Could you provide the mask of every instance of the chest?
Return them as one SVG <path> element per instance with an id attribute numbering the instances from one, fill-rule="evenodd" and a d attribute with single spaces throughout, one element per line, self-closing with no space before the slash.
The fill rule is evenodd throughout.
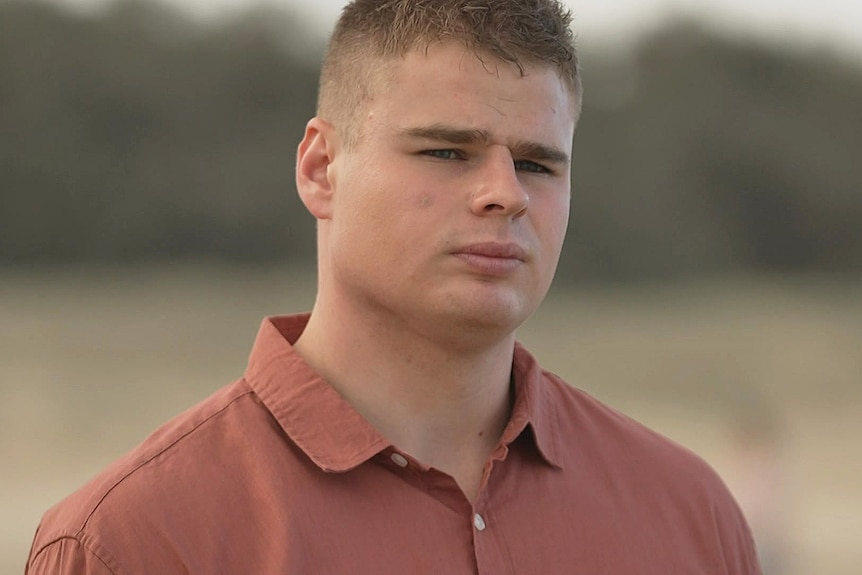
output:
<path id="1" fill-rule="evenodd" d="M 639 491 L 635 480 L 628 491 L 541 463 L 518 461 L 516 457 L 494 469 L 485 488 L 473 505 L 467 501 L 451 478 L 433 470 L 417 470 L 376 460 L 348 473 L 291 477 L 273 490 L 277 500 L 263 506 L 255 501 L 232 500 L 229 515 L 243 519 L 214 527 L 219 539 L 233 542 L 217 560 L 220 572 L 291 573 L 398 573 L 501 574 L 559 573 L 664 575 L 677 572 L 689 575 L 725 573 L 718 534 L 701 526 L 711 524 L 707 509 L 696 509 L 686 499 L 675 502 L 650 490 Z M 211 572 L 215 565 L 200 565 L 201 572 Z"/>

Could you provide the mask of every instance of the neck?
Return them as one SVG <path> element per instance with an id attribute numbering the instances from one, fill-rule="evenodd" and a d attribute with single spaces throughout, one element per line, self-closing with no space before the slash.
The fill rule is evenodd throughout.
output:
<path id="1" fill-rule="evenodd" d="M 481 345 L 466 345 L 462 342 L 442 341 L 413 329 L 396 318 L 358 317 L 346 309 L 330 314 L 331 307 L 316 305 L 305 331 L 294 346 L 298 353 L 383 435 L 399 448 L 425 464 L 450 474 L 457 481 L 468 498 L 474 498 L 480 487 L 484 467 L 508 421 L 511 407 L 510 382 L 514 340 L 513 333 Z"/>

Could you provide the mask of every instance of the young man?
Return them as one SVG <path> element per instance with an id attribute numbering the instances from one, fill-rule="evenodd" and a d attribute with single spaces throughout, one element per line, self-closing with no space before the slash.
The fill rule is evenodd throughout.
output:
<path id="1" fill-rule="evenodd" d="M 37 533 L 28 565 L 29 573 L 422 573 L 759 574 L 749 529 L 720 479 L 699 459 L 542 370 L 513 335 L 544 298 L 554 274 L 568 221 L 572 138 L 582 99 L 568 12 L 551 0 L 356 0 L 345 9 L 331 42 L 322 75 L 318 116 L 309 122 L 297 156 L 297 185 L 302 200 L 318 222 L 319 292 L 311 315 L 269 318 L 263 322 L 245 377 L 167 425 L 69 499 L 47 513 Z"/>

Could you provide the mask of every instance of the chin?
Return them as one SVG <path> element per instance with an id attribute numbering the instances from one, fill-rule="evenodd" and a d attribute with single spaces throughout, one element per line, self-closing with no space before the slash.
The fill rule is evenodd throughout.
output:
<path id="1" fill-rule="evenodd" d="M 489 299 L 474 301 L 467 305 L 458 306 L 451 310 L 452 324 L 457 325 L 459 329 L 469 330 L 476 333 L 485 332 L 489 335 L 505 336 L 514 331 L 530 317 L 533 308 L 529 308 L 521 301 L 504 301 Z"/>

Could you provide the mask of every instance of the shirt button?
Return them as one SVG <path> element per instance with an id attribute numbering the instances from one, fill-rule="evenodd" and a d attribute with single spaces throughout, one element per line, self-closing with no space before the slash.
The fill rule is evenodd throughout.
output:
<path id="1" fill-rule="evenodd" d="M 393 462 L 400 467 L 404 468 L 408 466 L 408 462 L 405 457 L 398 453 L 393 453 L 390 457 Z"/>
<path id="2" fill-rule="evenodd" d="M 475 527 L 478 531 L 482 531 L 486 528 L 486 524 L 484 520 L 480 514 L 476 513 L 474 516 L 473 523 Z"/>

